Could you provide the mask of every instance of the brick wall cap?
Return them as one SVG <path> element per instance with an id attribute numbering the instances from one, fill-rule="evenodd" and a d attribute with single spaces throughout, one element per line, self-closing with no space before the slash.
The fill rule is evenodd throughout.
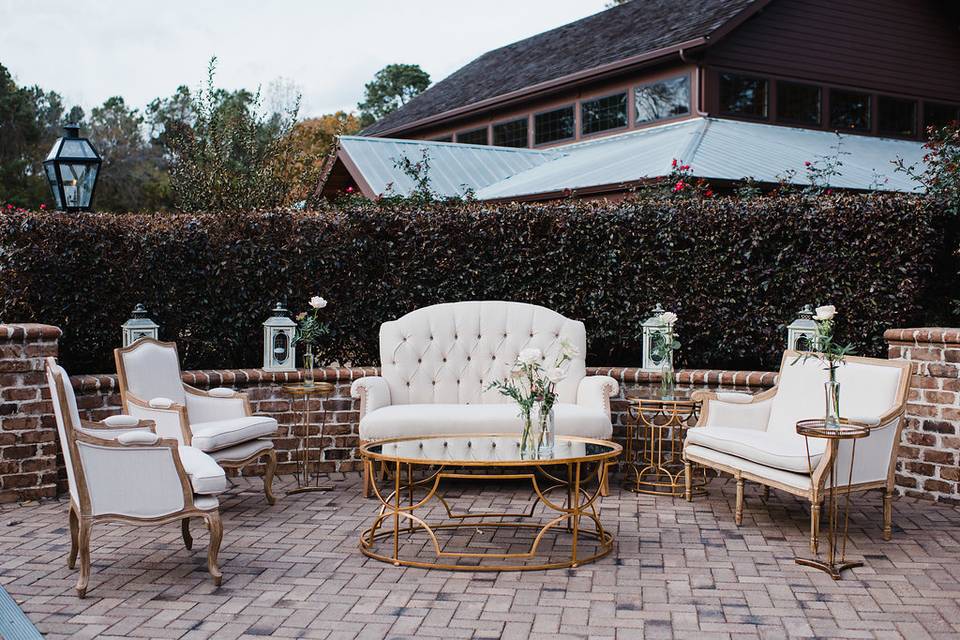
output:
<path id="1" fill-rule="evenodd" d="M 926 343 L 960 345 L 960 329 L 953 328 L 924 327 L 926 328 L 894 328 L 886 330 L 883 337 L 888 343 L 917 345 Z"/>
<path id="2" fill-rule="evenodd" d="M 38 339 L 56 340 L 60 338 L 62 334 L 62 330 L 56 326 L 34 323 L 12 323 L 10 324 L 0 324 L 0 340 L 15 340 Z"/>
<path id="3" fill-rule="evenodd" d="M 774 372 L 713 370 L 689 370 L 683 369 L 676 372 L 677 383 L 688 384 L 724 385 L 768 388 L 776 384 L 778 374 Z M 658 371 L 647 371 L 633 367 L 586 367 L 587 375 L 608 375 L 623 383 L 655 382 L 660 380 L 662 374 Z"/>

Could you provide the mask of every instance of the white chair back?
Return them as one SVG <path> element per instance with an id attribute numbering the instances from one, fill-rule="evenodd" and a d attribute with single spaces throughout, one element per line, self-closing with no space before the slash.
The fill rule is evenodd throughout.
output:
<path id="1" fill-rule="evenodd" d="M 136 397 L 148 402 L 152 399 L 160 397 L 169 399 L 181 404 L 186 404 L 185 392 L 182 383 L 176 346 L 172 343 L 164 343 L 148 339 L 141 339 L 124 349 L 119 350 L 120 362 L 123 370 L 121 374 L 125 381 L 127 391 Z"/>
<path id="2" fill-rule="evenodd" d="M 63 367 L 55 364 L 51 365 L 52 358 L 47 364 L 46 375 L 56 420 L 60 446 L 64 459 L 68 482 L 69 496 L 78 507 L 80 503 L 77 479 L 75 473 L 71 448 L 69 444 L 73 429 L 79 428 L 81 423 L 74 392 L 68 376 Z M 62 387 L 62 392 L 58 387 L 58 378 Z"/>
<path id="3" fill-rule="evenodd" d="M 380 350 L 382 374 L 389 385 L 392 404 L 446 403 L 450 404 L 501 403 L 511 401 L 495 390 L 486 389 L 491 382 L 506 378 L 520 351 L 527 348 L 539 348 L 544 354 L 544 366 L 553 366 L 561 350 L 561 341 L 566 340 L 578 349 L 579 355 L 567 364 L 568 376 L 556 386 L 560 402 L 575 403 L 578 385 L 585 376 L 586 333 L 584 325 L 543 307 L 522 303 L 499 301 L 473 301 L 434 305 L 416 310 L 394 321 L 383 323 L 380 330 Z"/>

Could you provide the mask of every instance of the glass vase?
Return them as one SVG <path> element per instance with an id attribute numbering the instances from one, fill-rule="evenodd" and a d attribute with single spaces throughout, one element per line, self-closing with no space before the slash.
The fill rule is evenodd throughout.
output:
<path id="1" fill-rule="evenodd" d="M 534 423 L 532 412 L 528 412 L 522 415 L 523 423 L 523 429 L 520 438 L 520 459 L 525 460 L 536 459 L 537 443 L 536 435 L 534 432 Z"/>
<path id="2" fill-rule="evenodd" d="M 304 370 L 303 381 L 303 386 L 309 388 L 313 388 L 315 383 L 314 372 L 315 359 L 312 345 L 307 344 L 305 348 L 306 350 L 303 356 L 303 366 Z"/>
<path id="3" fill-rule="evenodd" d="M 834 378 L 824 383 L 825 391 L 825 426 L 829 428 L 837 428 L 840 424 L 840 385 Z"/>
<path id="4" fill-rule="evenodd" d="M 536 429 L 537 455 L 539 459 L 548 459 L 553 457 L 555 442 L 555 415 L 553 406 L 544 413 L 542 405 L 538 405 L 536 409 L 535 420 Z"/>
<path id="5" fill-rule="evenodd" d="M 664 399 L 670 399 L 674 394 L 676 382 L 675 373 L 672 360 L 672 354 L 664 359 L 661 371 L 661 379 L 660 396 Z"/>

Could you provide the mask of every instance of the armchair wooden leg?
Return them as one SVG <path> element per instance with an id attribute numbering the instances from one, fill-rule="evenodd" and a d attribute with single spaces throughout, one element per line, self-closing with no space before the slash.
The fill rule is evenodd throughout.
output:
<path id="1" fill-rule="evenodd" d="M 277 466 L 277 455 L 275 450 L 271 449 L 267 454 L 267 461 L 266 468 L 263 480 L 264 486 L 264 490 L 268 504 L 273 506 L 276 502 L 276 499 L 272 491 L 272 484 Z"/>
<path id="2" fill-rule="evenodd" d="M 735 519 L 735 524 L 740 527 L 742 521 L 744 506 L 744 481 L 741 476 L 736 478 L 736 496 Z"/>
<path id="3" fill-rule="evenodd" d="M 892 509 L 893 491 L 884 489 L 883 498 L 883 539 L 888 541 L 892 539 Z"/>
<path id="4" fill-rule="evenodd" d="M 818 542 L 820 522 L 820 510 L 821 508 L 819 502 L 811 502 L 811 514 L 810 537 L 810 549 L 813 554 L 817 554 L 818 550 Z"/>
<path id="5" fill-rule="evenodd" d="M 684 460 L 685 500 L 692 503 L 692 464 L 688 461 Z"/>
<path id="6" fill-rule="evenodd" d="M 84 599 L 88 587 L 90 574 L 90 543 L 92 528 L 92 522 L 84 518 L 80 518 L 78 530 L 78 552 L 80 564 L 80 574 L 75 588 L 79 597 Z"/>
<path id="7" fill-rule="evenodd" d="M 214 583 L 217 587 L 221 586 L 222 580 L 222 574 L 217 564 L 219 551 L 222 540 L 223 529 L 219 512 L 214 512 L 204 516 L 210 534 L 210 538 L 208 550 L 208 570 L 212 578 Z"/>
<path id="8" fill-rule="evenodd" d="M 68 559 L 67 565 L 70 570 L 76 568 L 76 562 L 78 554 L 79 518 L 71 501 L 69 512 L 69 525 L 71 540 L 71 547 Z"/>
<path id="9" fill-rule="evenodd" d="M 181 530 L 182 536 L 185 546 L 187 550 L 192 550 L 193 540 L 189 528 L 189 518 L 183 518 L 181 521 Z"/>

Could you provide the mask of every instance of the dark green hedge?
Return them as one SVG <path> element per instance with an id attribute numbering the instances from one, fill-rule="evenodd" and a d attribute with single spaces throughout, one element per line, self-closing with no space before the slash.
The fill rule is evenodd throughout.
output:
<path id="1" fill-rule="evenodd" d="M 333 328 L 321 356 L 364 364 L 378 363 L 377 334 L 379 323 L 433 302 L 475 299 L 506 299 L 538 303 L 586 322 L 590 344 L 589 364 L 640 364 L 641 322 L 657 301 L 680 315 L 681 364 L 692 367 L 773 368 L 783 347 L 783 329 L 803 303 L 835 303 L 841 311 L 839 332 L 856 343 L 860 353 L 882 354 L 884 328 L 921 323 L 938 302 L 930 298 L 931 284 L 942 276 L 933 269 L 947 240 L 919 199 L 901 196 L 834 195 L 815 199 L 793 196 L 740 201 L 732 198 L 681 201 L 641 200 L 609 204 L 575 202 L 549 205 L 439 205 L 416 211 L 358 203 L 319 212 L 184 215 L 12 214 L 0 217 L 0 318 L 6 321 L 37 321 L 63 327 L 62 356 L 70 370 L 87 373 L 113 371 L 112 349 L 119 342 L 120 326 L 136 302 L 143 302 L 162 326 L 162 337 L 178 341 L 185 368 L 259 367 L 262 323 L 273 301 L 284 299 L 293 310 L 303 310 L 309 295 L 321 294 L 331 302 L 325 313 Z"/>

